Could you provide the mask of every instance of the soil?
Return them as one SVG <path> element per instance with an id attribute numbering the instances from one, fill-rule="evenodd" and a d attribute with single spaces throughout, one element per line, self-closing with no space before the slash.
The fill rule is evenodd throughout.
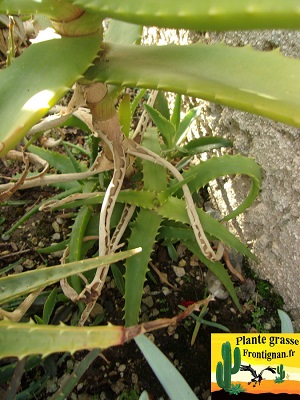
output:
<path id="1" fill-rule="evenodd" d="M 98 357 L 84 374 L 68 399 L 138 399 L 138 394 L 146 389 L 152 399 L 168 399 L 167 395 L 135 344 L 132 340 L 122 346 L 112 348 L 103 352 L 103 357 Z M 171 260 L 165 247 L 158 243 L 153 250 L 152 262 L 166 275 L 170 284 L 178 288 L 174 291 L 170 286 L 161 283 L 155 272 L 151 268 L 145 283 L 145 293 L 141 309 L 141 321 L 161 317 L 172 317 L 179 312 L 178 304 L 186 305 L 190 302 L 200 300 L 207 296 L 207 286 L 205 282 L 206 267 L 200 264 L 191 253 L 179 244 L 175 245 L 179 256 L 176 262 Z M 195 323 L 191 317 L 176 327 L 175 332 L 168 333 L 166 328 L 149 335 L 155 343 L 180 371 L 199 399 L 207 400 L 210 394 L 210 335 L 221 330 L 202 324 L 194 345 L 190 345 Z M 242 310 L 240 313 L 230 298 L 211 302 L 205 319 L 224 325 L 232 332 L 266 331 L 271 332 L 281 332 L 276 309 L 282 307 L 282 299 L 275 295 L 270 285 L 254 276 L 244 261 L 243 266 L 243 273 L 254 289 L 250 295 L 240 290 Z M 47 246 L 54 242 L 55 222 L 59 220 L 60 241 L 66 239 L 73 221 L 67 218 L 63 219 L 60 212 L 46 213 L 38 212 L 0 243 L 0 269 L 13 264 L 16 271 L 26 270 L 42 264 L 53 265 L 59 263 L 59 256 L 39 254 L 36 250 L 39 246 Z M 73 369 L 88 352 L 77 352 L 73 356 L 51 355 L 23 375 L 19 391 L 24 393 L 33 383 L 40 389 L 19 398 L 47 399 L 56 392 L 64 373 Z M 54 189 L 32 189 L 15 193 L 11 199 L 17 206 L 3 206 L 1 213 L 2 222 L 1 231 L 5 232 L 34 205 L 56 193 Z M 102 318 L 101 324 L 109 323 L 123 325 L 123 311 L 124 301 L 114 282 L 113 277 L 109 275 L 103 295 L 99 301 L 98 314 L 93 318 Z M 69 324 L 72 315 L 77 315 L 77 305 L 58 302 L 52 324 L 62 319 Z M 31 309 L 31 315 L 36 314 L 41 315 L 45 296 L 41 296 Z M 182 278 L 178 278 L 174 271 L 173 265 L 183 266 L 185 273 Z M 7 388 L 10 381 L 4 382 L 0 379 L 4 392 Z M 11 363 L 13 360 L 2 360 L 1 365 Z M 236 289 L 243 287 L 236 281 Z"/>

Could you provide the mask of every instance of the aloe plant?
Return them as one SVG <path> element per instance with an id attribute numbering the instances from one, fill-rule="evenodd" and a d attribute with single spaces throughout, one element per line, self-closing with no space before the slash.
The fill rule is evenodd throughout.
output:
<path id="1" fill-rule="evenodd" d="M 132 0 L 121 3 L 114 0 L 0 0 L 0 13 L 14 15 L 45 15 L 52 26 L 6 68 L 0 71 L 0 156 L 17 157 L 12 151 L 23 139 L 28 146 L 18 154 L 28 164 L 28 154 L 34 154 L 61 173 L 55 176 L 45 173 L 26 179 L 28 166 L 17 182 L 2 186 L 3 198 L 9 197 L 15 190 L 48 184 L 55 185 L 64 191 L 55 207 L 80 207 L 69 240 L 59 246 L 69 248 L 65 266 L 70 268 L 88 265 L 95 266 L 99 260 L 106 260 L 106 264 L 97 270 L 94 276 L 86 274 L 86 287 L 77 275 L 67 281 L 67 272 L 61 282 L 65 294 L 73 301 L 86 304 L 81 317 L 81 325 L 87 320 L 90 312 L 101 292 L 110 263 L 122 237 L 126 237 L 130 247 L 142 247 L 142 252 L 125 262 L 125 323 L 127 327 L 137 324 L 144 280 L 153 244 L 158 239 L 170 244 L 181 240 L 221 279 L 238 307 L 238 301 L 228 274 L 220 262 L 222 247 L 216 252 L 211 246 L 211 240 L 217 240 L 249 257 L 255 256 L 220 223 L 195 206 L 191 196 L 212 179 L 224 174 L 246 174 L 252 181 L 252 187 L 245 202 L 223 220 L 229 220 L 249 207 L 260 190 L 261 176 L 259 168 L 254 160 L 239 156 L 215 157 L 180 174 L 170 161 L 176 156 L 181 158 L 198 153 L 202 145 L 220 146 L 229 144 L 199 141 L 182 147 L 179 140 L 186 121 L 180 121 L 179 104 L 170 118 L 149 106 L 147 110 L 159 129 L 164 145 L 151 130 L 144 134 L 145 125 L 133 134 L 130 130 L 130 122 L 137 104 L 124 97 L 117 114 L 115 108 L 115 101 L 124 87 L 165 90 L 202 98 L 261 115 L 299 127 L 299 61 L 284 57 L 277 51 L 262 53 L 249 48 L 231 48 L 223 44 L 213 45 L 195 44 L 187 46 L 140 46 L 142 25 L 199 30 L 215 30 L 283 28 L 298 29 L 300 25 L 298 0 L 260 1 L 256 0 L 234 1 L 217 0 L 211 3 L 188 0 L 184 2 L 167 0 L 163 2 L 156 0 L 137 3 Z M 93 134 L 89 169 L 70 154 L 64 158 L 54 151 L 48 151 L 34 146 L 25 138 L 28 132 L 35 135 L 58 126 L 70 126 L 74 124 Z M 29 275 L 25 273 L 2 282 L 0 294 L 5 296 L 6 286 L 15 278 L 21 283 L 9 286 L 7 301 L 34 290 L 24 301 L 13 318 L 17 321 L 23 316 L 39 291 L 50 283 L 46 270 L 36 270 L 31 286 L 25 286 Z M 126 158 L 141 158 L 142 187 L 135 189 L 123 189 L 122 184 L 126 170 Z M 76 82 L 75 92 L 69 104 L 60 115 L 48 116 L 39 122 Z M 82 261 L 91 246 L 97 239 L 99 249 L 92 261 Z M 39 326 L 49 343 L 52 333 L 59 335 L 60 328 Z M 26 354 L 34 353 L 35 345 L 33 340 L 27 340 Z M 112 182 L 106 182 L 103 172 L 113 169 Z M 0 332 L 6 339 L 8 322 L 3 322 Z M 103 36 L 102 22 L 109 17 L 109 27 Z M 23 329 L 23 324 L 12 323 L 15 334 Z M 86 243 L 82 239 L 88 234 L 98 238 Z M 103 154 L 97 154 L 100 139 L 103 146 Z M 134 139 L 140 136 L 144 137 L 141 146 Z M 90 114 L 79 109 L 83 105 L 90 109 Z M 147 223 L 148 237 L 141 235 Z M 98 203 L 102 203 L 101 214 L 97 214 Z M 102 190 L 94 176 L 100 176 Z M 26 325 L 28 332 L 36 330 L 32 326 Z M 134 217 L 128 234 L 126 227 Z M 12 318 L 12 314 L 4 312 L 7 317 Z M 43 209 L 51 206 L 43 203 Z M 116 229 L 111 237 L 110 229 Z"/>

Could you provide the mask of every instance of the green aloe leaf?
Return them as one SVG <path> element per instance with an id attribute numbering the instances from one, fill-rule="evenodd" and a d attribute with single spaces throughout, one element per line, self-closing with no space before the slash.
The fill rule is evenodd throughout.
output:
<path id="1" fill-rule="evenodd" d="M 82 75 L 96 56 L 100 46 L 100 40 L 99 33 L 82 37 L 62 37 L 58 35 L 51 39 L 33 44 L 6 69 L 0 71 L 0 119 L 1 123 L 0 142 L 0 156 L 4 155 L 18 143 L 32 126 L 59 100 Z"/>
<path id="2" fill-rule="evenodd" d="M 126 260 L 125 264 L 126 268 L 125 277 L 125 308 L 125 326 L 135 325 L 138 321 L 143 290 L 145 280 L 149 261 L 162 219 L 158 214 L 151 210 L 143 208 L 139 212 L 136 219 L 132 225 L 132 230 L 128 242 L 129 248 L 134 248 L 136 243 L 142 247 L 142 252 L 136 256 L 135 261 Z M 164 190 L 167 186 L 167 172 L 162 166 L 143 160 L 142 160 L 144 184 L 145 188 L 149 190 Z M 149 129 L 144 135 L 143 144 L 149 149 L 160 154 L 160 149 L 159 138 L 157 132 Z M 160 179 L 156 179 L 159 175 Z"/>
<path id="3" fill-rule="evenodd" d="M 160 204 L 159 199 L 159 194 L 149 191 L 122 190 L 119 194 L 117 201 L 123 203 L 127 203 L 148 209 L 153 210 L 164 218 L 189 224 L 189 220 L 186 208 L 185 200 L 176 198 L 172 196 L 166 198 L 163 204 Z M 244 244 L 239 241 L 233 234 L 229 232 L 227 228 L 209 215 L 205 213 L 202 209 L 197 209 L 198 214 L 204 230 L 210 236 L 221 241 L 246 256 L 257 261 L 257 259 Z M 103 200 L 104 196 L 103 194 L 96 194 L 92 197 L 85 200 L 78 200 L 57 208 L 57 209 L 70 208 L 86 205 L 97 204 Z"/>
<path id="4" fill-rule="evenodd" d="M 125 301 L 125 326 L 131 326 L 137 324 L 140 310 L 140 306 L 143 292 L 144 283 L 146 279 L 146 274 L 148 270 L 148 265 L 156 238 L 162 219 L 161 217 L 152 211 L 144 209 L 141 209 L 136 219 L 132 225 L 132 231 L 127 243 L 129 247 L 135 246 L 136 243 L 142 247 L 142 252 L 138 254 L 132 262 L 128 259 L 125 263 L 126 270 L 125 275 L 125 293 L 124 297 Z"/>
<path id="5" fill-rule="evenodd" d="M 202 210 L 202 209 L 197 208 L 197 212 L 204 230 L 212 238 L 220 240 L 223 243 L 234 249 L 240 253 L 256 261 L 258 260 L 251 252 L 242 242 L 229 232 L 227 228 Z M 186 209 L 186 204 L 184 200 L 173 197 L 169 197 L 165 203 L 161 206 L 156 209 L 156 212 L 160 215 L 171 220 L 189 224 L 189 220 Z"/>
<path id="6" fill-rule="evenodd" d="M 33 0 L 0 0 L 0 12 L 7 14 L 15 15 L 22 14 L 40 14 L 47 15 L 55 19 L 61 18 L 62 19 L 66 18 L 71 20 L 74 13 L 76 14 L 77 7 L 75 7 L 67 1 L 55 0 L 45 0 L 41 1 Z"/>
<path id="7" fill-rule="evenodd" d="M 104 57 L 87 71 L 86 75 L 89 79 L 93 79 L 108 83 L 136 87 L 144 87 L 181 93 L 222 104 L 300 127 L 300 117 L 299 113 L 300 97 L 299 60 L 284 57 L 278 50 L 267 52 L 256 51 L 249 47 L 238 48 L 225 46 L 224 44 L 208 45 L 199 43 L 187 46 L 177 46 L 173 45 L 161 46 L 129 46 L 106 43 Z"/>
<path id="8" fill-rule="evenodd" d="M 58 326 L 50 325 L 35 325 L 32 320 L 28 323 L 14 323 L 6 319 L 0 322 L 0 339 L 1 343 L 5 343 L 5 346 L 1 346 L 0 353 L 1 358 L 14 356 L 21 359 L 30 354 L 40 354 L 44 357 L 52 353 L 59 352 L 69 352 L 73 353 L 79 350 L 90 350 L 96 348 L 100 348 L 104 349 L 111 346 L 122 344 L 124 340 L 124 327 L 110 325 L 98 327 L 81 327 L 69 326 L 62 324 Z"/>
<path id="9" fill-rule="evenodd" d="M 177 147 L 177 152 L 175 157 L 181 155 L 181 156 L 188 155 L 195 155 L 223 147 L 230 147 L 234 144 L 230 140 L 220 137 L 200 137 L 202 138 L 197 138 L 190 141 L 185 145 L 181 147 Z"/>
<path id="10" fill-rule="evenodd" d="M 193 121 L 196 118 L 200 115 L 201 108 L 199 107 L 195 107 L 188 111 L 180 123 L 178 129 L 176 133 L 176 137 L 174 141 L 178 144 L 178 142 L 181 137 L 186 131 L 189 126 Z"/>
<path id="11" fill-rule="evenodd" d="M 58 172 L 63 174 L 87 171 L 88 167 L 84 164 L 76 161 L 76 169 L 70 158 L 66 155 L 55 151 L 32 145 L 28 148 L 31 153 L 39 156 L 44 160 L 48 162 L 52 168 L 55 168 Z"/>
<path id="12" fill-rule="evenodd" d="M 103 17 L 109 17 L 133 23 L 153 26 L 184 29 L 201 30 L 226 30 L 249 29 L 286 28 L 300 28 L 299 11 L 299 4 L 298 0 L 258 0 L 231 0 L 230 2 L 226 0 L 205 1 L 193 0 L 157 0 L 145 1 L 127 0 L 120 3 L 120 0 L 72 0 L 73 4 L 79 5 L 86 9 L 101 13 Z"/>
<path id="13" fill-rule="evenodd" d="M 6 277 L 0 278 L 0 304 L 8 302 L 20 296 L 39 289 L 54 283 L 64 278 L 87 271 L 94 269 L 102 265 L 107 265 L 131 256 L 140 252 L 140 248 L 101 257 L 98 257 L 50 267 L 42 268 L 17 274 L 10 275 Z"/>
<path id="14" fill-rule="evenodd" d="M 214 157 L 204 162 L 192 167 L 188 170 L 183 172 L 182 176 L 186 179 L 194 175 L 194 179 L 188 181 L 188 185 L 192 193 L 197 192 L 199 188 L 203 187 L 212 180 L 216 179 L 217 177 L 229 175 L 247 175 L 251 180 L 252 184 L 247 197 L 236 209 L 225 217 L 224 220 L 230 220 L 246 210 L 254 201 L 260 191 L 262 179 L 260 167 L 253 158 L 246 157 L 239 155 L 232 156 L 228 155 L 226 155 L 219 157 Z"/>
<path id="15" fill-rule="evenodd" d="M 175 126 L 157 110 L 153 108 L 146 104 L 144 106 L 151 118 L 160 132 L 162 136 L 164 141 L 168 148 L 171 148 L 175 137 L 176 131 Z"/>
<path id="16" fill-rule="evenodd" d="M 130 128 L 131 124 L 131 110 L 130 97 L 128 93 L 125 93 L 124 97 L 121 99 L 118 110 L 118 114 L 123 133 L 124 133 L 126 137 L 129 137 Z"/>
<path id="17" fill-rule="evenodd" d="M 143 28 L 142 26 L 128 23 L 115 20 L 111 19 L 109 22 L 108 28 L 104 35 L 105 41 L 112 42 L 128 44 L 140 44 Z"/>
<path id="18" fill-rule="evenodd" d="M 153 370 L 159 380 L 166 391 L 168 395 L 171 400 L 181 399 L 190 400 L 196 400 L 197 398 L 192 390 L 189 386 L 186 381 L 173 364 L 169 360 L 159 349 L 159 348 L 144 335 L 140 335 L 134 339 L 136 343 L 144 355 L 147 361 Z"/>

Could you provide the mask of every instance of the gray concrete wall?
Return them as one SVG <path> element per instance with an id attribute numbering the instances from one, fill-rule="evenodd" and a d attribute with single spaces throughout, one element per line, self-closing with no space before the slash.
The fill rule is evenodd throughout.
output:
<path id="1" fill-rule="evenodd" d="M 231 139 L 234 144 L 234 152 L 253 157 L 260 164 L 263 174 L 262 190 L 258 199 L 252 207 L 233 224 L 232 228 L 260 259 L 258 264 L 251 264 L 260 277 L 268 280 L 274 285 L 275 289 L 284 299 L 286 307 L 294 319 L 294 325 L 296 329 L 300 330 L 300 172 L 300 130 L 264 118 L 206 102 L 201 102 L 203 109 L 200 124 L 203 130 Z M 198 39 L 207 42 L 214 43 L 222 40 L 229 45 L 239 45 L 250 44 L 257 49 L 267 51 L 279 46 L 285 55 L 300 58 L 300 32 L 275 31 L 253 32 L 217 34 L 213 33 L 198 35 Z M 225 179 L 222 186 L 220 181 L 215 185 L 212 191 L 219 208 L 224 212 L 235 206 L 243 199 L 248 188 L 248 183 L 246 178 L 239 177 L 232 180 Z"/>

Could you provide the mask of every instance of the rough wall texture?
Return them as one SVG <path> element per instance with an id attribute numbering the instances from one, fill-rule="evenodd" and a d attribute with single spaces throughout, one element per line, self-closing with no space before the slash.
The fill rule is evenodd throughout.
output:
<path id="1" fill-rule="evenodd" d="M 260 260 L 259 264 L 252 264 L 254 268 L 262 278 L 269 280 L 285 301 L 287 311 L 291 312 L 296 330 L 300 330 L 300 241 L 300 130 L 256 116 L 206 102 L 202 102 L 203 110 L 201 121 L 202 128 L 214 135 L 220 135 L 233 140 L 235 151 L 245 155 L 254 157 L 261 166 L 263 174 L 263 183 L 260 197 L 256 202 L 244 215 L 239 218 L 233 228 L 240 237 L 247 243 Z M 246 44 L 250 44 L 257 49 L 267 51 L 279 46 L 285 55 L 300 58 L 300 32 L 274 31 L 252 32 L 201 35 L 199 39 L 208 42 L 217 42 L 223 39 L 227 44 L 240 46 Z M 220 209 L 224 211 L 239 202 L 244 198 L 247 188 L 246 178 L 238 178 L 227 180 L 223 186 L 225 191 L 218 184 L 212 192 Z"/>

